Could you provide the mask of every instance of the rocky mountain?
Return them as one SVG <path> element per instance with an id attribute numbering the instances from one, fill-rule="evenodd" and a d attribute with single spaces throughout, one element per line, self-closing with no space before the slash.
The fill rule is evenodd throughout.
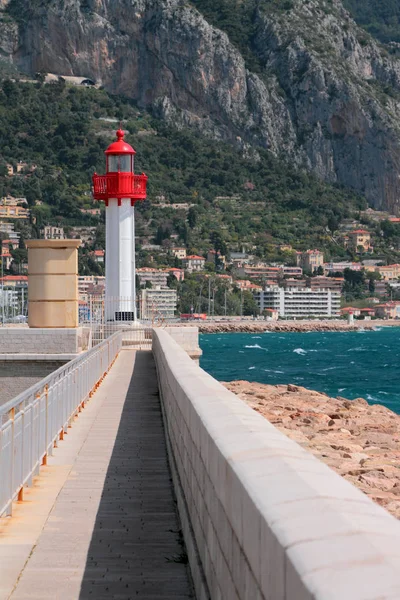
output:
<path id="1" fill-rule="evenodd" d="M 200 0 L 191 4 L 181 0 L 6 0 L 0 0 L 3 10 L 0 25 L 0 56 L 28 74 L 39 71 L 87 76 L 98 80 L 107 90 L 134 98 L 141 105 L 153 108 L 162 117 L 178 126 L 189 125 L 211 136 L 230 140 L 249 151 L 260 146 L 300 167 L 306 167 L 322 178 L 354 189 L 365 195 L 372 206 L 400 213 L 400 61 L 355 24 L 340 0 L 244 0 L 240 6 L 249 8 L 250 33 L 246 39 L 246 48 L 255 61 L 250 62 L 239 42 L 230 34 L 229 21 L 211 17 Z M 233 18 L 239 14 L 235 0 L 224 0 Z"/>

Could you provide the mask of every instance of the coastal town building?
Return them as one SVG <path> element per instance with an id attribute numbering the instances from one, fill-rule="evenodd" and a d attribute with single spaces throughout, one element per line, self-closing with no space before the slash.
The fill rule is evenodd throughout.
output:
<path id="1" fill-rule="evenodd" d="M 368 252 L 372 250 L 371 241 L 371 234 L 366 230 L 360 229 L 348 232 L 348 247 L 349 249 L 359 253 Z"/>
<path id="2" fill-rule="evenodd" d="M 187 253 L 185 247 L 172 247 L 171 249 L 171 253 L 177 258 L 181 260 L 185 258 L 186 258 Z"/>
<path id="3" fill-rule="evenodd" d="M 318 267 L 322 267 L 324 262 L 324 256 L 322 252 L 317 249 L 312 250 L 308 250 L 304 252 L 297 252 L 297 265 L 301 267 L 305 271 L 313 273 Z"/>
<path id="4" fill-rule="evenodd" d="M 30 214 L 30 210 L 18 205 L 7 205 L 5 206 L 0 206 L 0 218 L 23 219 L 28 219 Z"/>
<path id="5" fill-rule="evenodd" d="M 64 229 L 61 227 L 59 227 L 48 225 L 43 228 L 42 232 L 44 239 L 65 239 Z"/>
<path id="6" fill-rule="evenodd" d="M 3 264 L 3 269 L 9 270 L 10 269 L 13 258 L 9 250 L 5 250 L 3 247 L 2 251 L 1 256 Z"/>
<path id="7" fill-rule="evenodd" d="M 357 263 L 348 261 L 342 261 L 340 262 L 334 262 L 324 263 L 323 267 L 326 274 L 333 273 L 343 273 L 345 269 L 350 269 L 356 271 L 360 271 L 363 267 L 361 263 Z"/>
<path id="8" fill-rule="evenodd" d="M 204 270 L 205 262 L 206 262 L 204 257 L 196 255 L 190 255 L 185 257 L 182 261 L 183 266 L 187 271 L 192 272 L 196 272 Z"/>
<path id="9" fill-rule="evenodd" d="M 311 277 L 307 279 L 307 285 L 312 289 L 328 289 L 337 291 L 341 292 L 344 284 L 344 277 L 335 277 L 317 276 L 315 277 Z"/>
<path id="10" fill-rule="evenodd" d="M 286 289 L 275 286 L 269 286 L 253 295 L 262 314 L 266 309 L 273 309 L 278 310 L 280 318 L 331 318 L 340 316 L 340 293 L 336 291 L 322 289 L 320 290 L 308 288 L 290 288 Z"/>
<path id="11" fill-rule="evenodd" d="M 99 264 L 104 264 L 105 256 L 105 251 L 102 249 L 96 249 L 98 250 L 94 250 L 91 254 L 92 258 Z"/>
<path id="12" fill-rule="evenodd" d="M 104 294 L 105 284 L 105 276 L 99 276 L 87 275 L 85 276 L 78 276 L 78 292 L 80 299 L 91 292 L 95 287 L 98 294 L 101 288 Z"/>
<path id="13" fill-rule="evenodd" d="M 388 303 L 379 304 L 374 307 L 375 311 L 375 316 L 382 319 L 400 319 L 400 302 L 386 302 Z"/>
<path id="14" fill-rule="evenodd" d="M 1 242 L 1 244 L 3 249 L 5 249 L 9 250 L 10 248 L 13 250 L 15 250 L 19 248 L 19 240 L 17 239 L 6 239 Z"/>
<path id="15" fill-rule="evenodd" d="M 167 285 L 168 272 L 160 269 L 156 269 L 147 267 L 143 267 L 136 270 L 139 280 L 140 286 L 145 286 L 148 282 L 154 287 L 159 286 L 166 287 Z"/>
<path id="16" fill-rule="evenodd" d="M 207 253 L 207 259 L 206 257 L 207 262 L 211 262 L 217 266 L 217 267 L 224 268 L 226 264 L 226 259 L 224 255 L 223 255 L 218 251 L 216 251 L 212 249 L 209 249 Z"/>
<path id="17" fill-rule="evenodd" d="M 185 274 L 183 269 L 181 269 L 173 267 L 174 268 L 170 268 L 166 269 L 166 271 L 169 275 L 173 275 L 179 282 L 182 281 L 184 281 L 184 276 Z"/>
<path id="18" fill-rule="evenodd" d="M 156 288 L 142 289 L 140 293 L 140 313 L 142 319 L 151 320 L 158 318 L 167 319 L 173 319 L 175 316 L 177 304 L 177 294 L 176 290 L 165 287 L 157 286 Z"/>

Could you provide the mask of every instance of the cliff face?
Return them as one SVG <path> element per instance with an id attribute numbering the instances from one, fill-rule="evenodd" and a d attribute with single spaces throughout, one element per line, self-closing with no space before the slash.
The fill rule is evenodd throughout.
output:
<path id="1" fill-rule="evenodd" d="M 263 67 L 257 74 L 249 71 L 241 54 L 232 44 L 226 34 L 212 26 L 196 9 L 177 0 L 47 0 L 41 3 L 30 0 L 10 0 L 9 11 L 19 21 L 19 33 L 13 23 L 0 23 L 0 55 L 9 59 L 26 72 L 47 71 L 60 74 L 73 74 L 96 78 L 110 91 L 130 96 L 143 105 L 156 107 L 160 115 L 178 125 L 188 124 L 210 135 L 270 149 L 273 153 L 312 170 L 322 178 L 351 187 L 363 193 L 374 207 L 400 212 L 400 129 L 397 124 L 400 113 L 400 60 L 391 57 L 354 24 L 339 0 L 293 0 L 287 10 L 278 9 L 276 3 L 266 3 L 267 8 L 255 11 L 253 48 Z"/>

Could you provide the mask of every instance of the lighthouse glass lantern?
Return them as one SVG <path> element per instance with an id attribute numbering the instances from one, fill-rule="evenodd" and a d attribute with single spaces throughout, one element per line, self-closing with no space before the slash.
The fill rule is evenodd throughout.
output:
<path id="1" fill-rule="evenodd" d="M 104 201 L 106 208 L 106 286 L 105 313 L 107 321 L 136 321 L 137 317 L 136 302 L 136 292 L 134 210 L 135 202 L 146 199 L 147 176 L 143 173 L 137 176 L 134 172 L 134 159 L 135 151 L 124 139 L 124 133 L 120 128 L 117 132 L 117 140 L 112 143 L 105 152 L 106 158 L 106 175 L 93 174 L 93 195 L 96 200 Z"/>

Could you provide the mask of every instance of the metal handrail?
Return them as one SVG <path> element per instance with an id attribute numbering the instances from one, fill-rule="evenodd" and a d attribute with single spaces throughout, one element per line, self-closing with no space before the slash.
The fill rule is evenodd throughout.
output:
<path id="1" fill-rule="evenodd" d="M 122 347 L 122 332 L 116 332 L 100 344 L 69 362 L 0 407 L 0 516 L 11 514 L 13 501 L 17 496 L 21 498 L 24 486 L 32 484 L 32 478 L 38 474 L 41 464 L 46 464 L 47 456 L 52 454 L 53 448 L 59 439 L 63 438 L 74 417 L 81 409 L 107 373 Z"/>

